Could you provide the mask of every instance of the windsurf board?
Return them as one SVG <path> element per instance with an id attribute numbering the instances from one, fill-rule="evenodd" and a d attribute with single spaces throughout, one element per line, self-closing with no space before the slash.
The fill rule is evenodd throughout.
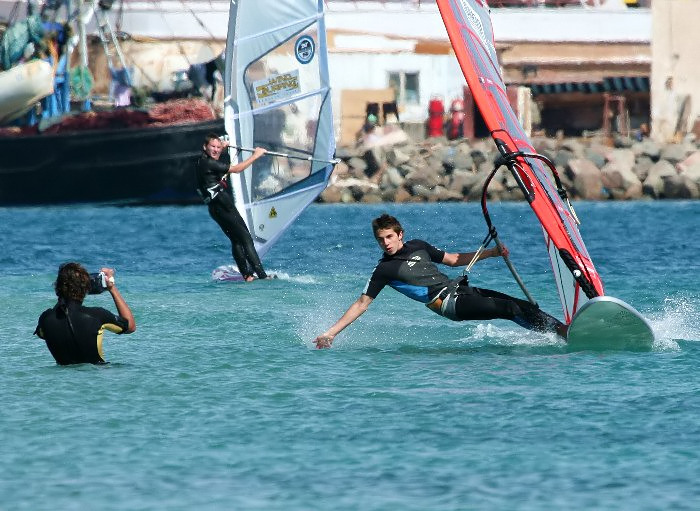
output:
<path id="1" fill-rule="evenodd" d="M 615 350 L 646 351 L 651 350 L 654 340 L 654 333 L 648 321 L 630 305 L 619 299 L 608 296 L 594 297 L 585 303 L 577 312 L 570 323 L 567 334 L 567 343 L 570 348 L 576 350 Z"/>

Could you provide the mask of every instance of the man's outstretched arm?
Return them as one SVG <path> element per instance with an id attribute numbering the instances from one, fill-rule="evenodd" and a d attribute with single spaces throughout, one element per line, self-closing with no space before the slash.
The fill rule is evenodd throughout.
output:
<path id="1" fill-rule="evenodd" d="M 446 252 L 441 263 L 453 267 L 469 265 L 477 252 L 457 253 L 448 253 Z M 501 252 L 497 246 L 483 251 L 479 256 L 479 260 L 493 257 L 506 256 L 508 255 L 508 250 L 503 244 L 503 252 Z"/>
<path id="2" fill-rule="evenodd" d="M 331 347 L 333 341 L 335 336 L 357 319 L 367 310 L 373 299 L 366 294 L 362 294 L 347 310 L 337 322 L 324 333 L 318 336 L 314 341 L 318 349 Z"/>

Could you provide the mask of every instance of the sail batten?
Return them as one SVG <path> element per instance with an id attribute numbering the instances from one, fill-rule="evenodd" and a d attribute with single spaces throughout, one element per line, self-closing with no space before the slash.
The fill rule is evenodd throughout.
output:
<path id="1" fill-rule="evenodd" d="M 230 176 L 234 200 L 254 239 L 259 253 L 262 257 L 303 211 L 326 187 L 334 166 L 335 145 L 331 107 L 323 4 L 323 0 L 239 0 L 231 3 L 226 53 L 225 100 L 225 120 L 231 148 L 249 148 L 262 147 L 270 151 L 242 173 Z M 231 152 L 232 163 L 249 155 Z"/>
<path id="2" fill-rule="evenodd" d="M 563 310 L 565 322 L 569 323 L 576 312 L 591 296 L 604 294 L 603 285 L 583 242 L 577 226 L 576 218 L 562 200 L 558 189 L 553 183 L 547 166 L 539 159 L 532 157 L 535 151 L 509 103 L 499 66 L 493 38 L 493 31 L 486 0 L 436 0 L 456 56 L 475 102 L 494 140 L 503 154 L 509 156 L 509 164 L 521 180 L 525 188 L 524 193 L 543 229 L 545 243 Z"/>
<path id="3" fill-rule="evenodd" d="M 268 105 L 245 111 L 246 112 L 236 113 L 232 114 L 232 119 L 236 120 L 242 118 L 255 115 L 266 111 L 293 103 L 302 99 L 305 99 L 315 95 L 325 95 L 330 91 L 330 87 L 325 87 L 285 100 L 287 101 L 281 101 L 273 105 Z"/>
<path id="4" fill-rule="evenodd" d="M 234 44 L 237 45 L 248 41 L 257 37 L 278 33 L 291 27 L 305 26 L 316 21 L 323 16 L 320 12 L 316 14 L 296 21 L 278 26 L 271 27 L 263 31 L 251 34 L 237 38 Z"/>

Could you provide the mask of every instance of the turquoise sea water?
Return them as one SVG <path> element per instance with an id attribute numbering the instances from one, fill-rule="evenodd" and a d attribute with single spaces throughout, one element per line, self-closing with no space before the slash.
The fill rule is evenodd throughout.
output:
<path id="1" fill-rule="evenodd" d="M 387 288 L 358 322 L 339 335 L 332 350 L 314 350 L 311 342 L 359 295 L 380 253 L 368 227 L 372 218 L 386 210 L 402 219 L 408 238 L 424 238 L 450 251 L 474 250 L 487 232 L 477 204 L 344 206 L 313 205 L 265 259 L 267 268 L 281 273 L 279 280 L 249 284 L 212 282 L 211 270 L 231 261 L 227 242 L 203 207 L 143 208 L 88 207 L 1 209 L 0 300 L 3 309 L 0 351 L 0 510 L 144 510 L 243 509 L 247 510 L 696 509 L 700 502 L 700 329 L 698 322 L 700 307 L 700 202 L 576 203 L 584 239 L 609 293 L 632 304 L 649 318 L 659 339 L 651 353 L 571 352 L 556 338 L 529 332 L 507 322 L 452 323 Z M 42 341 L 32 336 L 38 315 L 56 301 L 51 287 L 59 263 L 78 259 L 88 267 L 115 266 L 119 286 L 136 315 L 138 330 L 130 336 L 105 335 L 106 366 L 57 367 Z M 492 205 L 492 215 L 520 273 L 544 309 L 561 316 L 539 228 L 526 204 Z M 472 274 L 472 282 L 521 296 L 502 260 L 479 262 Z M 109 297 L 90 296 L 86 303 L 114 309 Z"/>

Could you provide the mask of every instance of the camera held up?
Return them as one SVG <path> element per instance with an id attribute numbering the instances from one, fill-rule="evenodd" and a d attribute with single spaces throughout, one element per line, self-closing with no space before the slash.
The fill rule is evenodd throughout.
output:
<path id="1" fill-rule="evenodd" d="M 99 294 L 103 292 L 107 289 L 107 278 L 105 272 L 100 272 L 98 273 L 93 273 L 89 274 L 90 278 L 90 288 L 88 294 L 94 295 L 95 294 Z"/>

